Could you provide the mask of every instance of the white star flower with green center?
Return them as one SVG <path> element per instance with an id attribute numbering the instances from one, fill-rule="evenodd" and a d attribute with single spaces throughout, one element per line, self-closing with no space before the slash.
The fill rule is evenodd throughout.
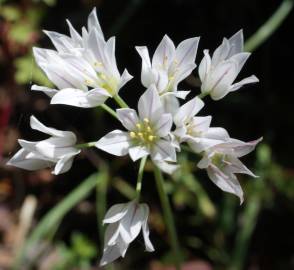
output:
<path id="1" fill-rule="evenodd" d="M 142 59 L 142 65 L 141 78 L 142 84 L 146 87 L 148 87 L 154 83 L 164 104 L 165 110 L 168 112 L 174 112 L 179 105 L 177 98 L 185 98 L 189 91 L 178 91 L 178 84 L 188 76 L 189 76 L 196 67 L 195 60 L 199 41 L 199 37 L 187 39 L 181 42 L 176 49 L 172 40 L 166 35 L 165 35 L 155 51 L 151 62 L 147 46 L 137 46 L 136 49 L 141 57 Z"/>
<path id="2" fill-rule="evenodd" d="M 176 153 L 174 145 L 170 142 L 168 138 L 172 125 L 172 115 L 168 113 L 165 113 L 158 93 L 154 85 L 150 86 L 140 98 L 138 104 L 138 108 L 139 116 L 135 110 L 127 108 L 125 109 L 118 109 L 117 114 L 120 121 L 128 131 L 114 130 L 103 137 L 96 143 L 96 147 L 113 155 L 121 156 L 129 154 L 132 160 L 135 161 L 145 156 L 150 155 L 154 163 L 161 168 L 163 168 L 165 162 L 176 162 Z"/>
<path id="3" fill-rule="evenodd" d="M 231 139 L 227 142 L 221 143 L 210 148 L 205 151 L 202 158 L 197 165 L 201 169 L 206 169 L 209 177 L 213 183 L 217 185 L 221 189 L 226 192 L 234 194 L 240 198 L 240 203 L 242 203 L 244 199 L 243 196 L 243 191 L 237 178 L 235 175 L 237 173 L 246 174 L 251 176 L 256 177 L 239 159 L 241 157 L 249 153 L 254 150 L 256 146 L 262 139 L 262 138 L 249 142 L 244 142 L 239 140 Z"/>
<path id="4" fill-rule="evenodd" d="M 174 134 L 179 143 L 187 142 L 191 149 L 197 153 L 201 152 L 208 148 L 220 143 L 224 142 L 229 139 L 229 135 L 225 129 L 218 127 L 210 127 L 212 116 L 207 116 L 203 117 L 195 116 L 204 106 L 204 102 L 197 96 L 180 107 L 178 111 L 175 114 L 173 119 L 176 126 L 176 130 L 172 133 Z"/>
<path id="5" fill-rule="evenodd" d="M 54 169 L 52 173 L 57 175 L 63 173 L 67 172 L 71 167 L 73 162 L 74 156 L 80 153 L 80 150 L 75 147 L 76 142 L 77 140 L 75 134 L 69 131 L 63 131 L 48 127 L 47 127 L 40 122 L 33 116 L 31 116 L 30 121 L 31 128 L 52 136 L 50 138 L 40 141 L 34 142 L 23 140 L 18 140 L 22 148 L 8 161 L 7 165 L 11 165 L 17 167 L 28 170 L 37 170 L 49 167 L 51 167 L 56 164 Z"/>
<path id="6" fill-rule="evenodd" d="M 201 91 L 203 95 L 209 94 L 213 100 L 218 100 L 224 97 L 230 92 L 235 91 L 242 87 L 243 85 L 258 82 L 259 80 L 253 75 L 244 79 L 237 83 L 233 83 L 250 55 L 251 54 L 247 52 L 243 52 L 243 34 L 242 30 L 233 35 L 230 39 L 224 38 L 222 43 L 214 52 L 212 58 L 210 56 L 208 50 L 204 50 L 204 56 L 199 66 L 198 70 L 200 79 L 202 83 L 201 87 Z"/>
<path id="7" fill-rule="evenodd" d="M 115 52 L 115 37 L 110 38 L 108 41 L 105 41 L 96 13 L 96 9 L 93 9 L 88 19 L 88 31 L 84 26 L 81 35 L 73 28 L 68 20 L 70 31 L 70 37 L 56 32 L 45 31 L 58 51 L 38 48 L 33 49 L 35 59 L 40 68 L 43 70 L 49 79 L 58 89 L 54 89 L 36 85 L 32 85 L 32 90 L 42 91 L 52 98 L 51 104 L 63 104 L 85 108 L 98 106 L 104 103 L 107 98 L 117 95 L 119 90 L 133 77 L 125 70 L 121 76 L 117 67 Z"/>

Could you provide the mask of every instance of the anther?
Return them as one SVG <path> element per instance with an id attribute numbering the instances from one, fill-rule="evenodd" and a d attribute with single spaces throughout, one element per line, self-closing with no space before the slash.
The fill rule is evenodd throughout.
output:
<path id="1" fill-rule="evenodd" d="M 137 123 L 136 126 L 138 129 L 141 129 L 141 124 L 139 123 Z"/>
<path id="2" fill-rule="evenodd" d="M 136 133 L 132 131 L 131 133 L 130 131 L 130 137 L 132 138 L 136 138 Z"/>
<path id="3" fill-rule="evenodd" d="M 148 138 L 148 139 L 151 143 L 155 138 L 157 136 L 149 135 Z"/>
<path id="4" fill-rule="evenodd" d="M 149 123 L 149 119 L 148 118 L 144 118 L 143 120 L 147 125 Z"/>

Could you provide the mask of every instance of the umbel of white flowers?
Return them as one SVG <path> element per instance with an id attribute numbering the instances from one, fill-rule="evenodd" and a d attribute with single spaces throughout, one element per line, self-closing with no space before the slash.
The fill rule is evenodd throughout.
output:
<path id="1" fill-rule="evenodd" d="M 37 170 L 42 169 L 47 167 L 51 167 L 56 164 L 54 169 L 52 173 L 57 175 L 58 174 L 67 172 L 71 168 L 74 156 L 80 153 L 80 150 L 74 147 L 76 143 L 76 138 L 75 134 L 69 131 L 61 131 L 53 128 L 47 127 L 40 122 L 32 115 L 30 119 L 30 124 L 31 128 L 37 130 L 46 134 L 50 135 L 51 137 L 45 140 L 34 142 L 23 140 L 18 140 L 19 144 L 23 147 L 8 161 L 7 165 L 11 165 L 28 170 Z"/>
<path id="2" fill-rule="evenodd" d="M 79 34 L 68 21 L 70 36 L 50 31 L 44 31 L 55 46 L 55 50 L 37 48 L 33 49 L 36 62 L 56 88 L 33 85 L 32 90 L 41 91 L 51 98 L 51 104 L 62 104 L 85 108 L 95 107 L 101 105 L 118 118 L 126 130 L 113 130 L 97 141 L 87 144 L 117 156 L 129 155 L 133 162 L 149 155 L 155 165 L 165 172 L 171 174 L 178 168 L 176 151 L 181 151 L 183 144 L 187 144 L 190 149 L 201 157 L 197 165 L 199 169 L 206 169 L 209 178 L 222 190 L 237 195 L 243 203 L 243 192 L 236 176 L 238 173 L 256 176 L 238 159 L 255 149 L 261 138 L 250 142 L 245 142 L 231 138 L 226 130 L 220 127 L 211 127 L 212 116 L 198 116 L 199 111 L 204 107 L 204 102 L 195 95 L 181 106 L 179 99 L 185 100 L 190 91 L 178 89 L 179 83 L 189 76 L 197 66 L 195 62 L 199 39 L 196 37 L 184 40 L 176 47 L 171 39 L 165 34 L 150 60 L 148 48 L 144 46 L 135 47 L 142 59 L 141 78 L 142 85 L 147 88 L 138 100 L 138 111 L 130 108 L 122 108 L 112 111 L 104 104 L 108 98 L 114 98 L 122 107 L 127 107 L 118 95 L 120 90 L 132 77 L 126 70 L 121 74 L 118 70 L 115 55 L 115 37 L 106 40 L 102 31 L 94 8 L 88 18 L 88 24 Z M 241 30 L 228 39 L 224 38 L 222 44 L 216 49 L 211 57 L 206 49 L 198 70 L 201 83 L 201 97 L 208 95 L 214 100 L 218 100 L 246 84 L 258 82 L 257 78 L 253 75 L 234 84 L 234 82 L 250 54 L 243 51 L 243 34 Z M 53 174 L 65 173 L 70 169 L 75 155 L 79 154 L 81 145 L 77 146 L 75 133 L 48 128 L 31 115 L 30 124 L 32 128 L 49 135 L 48 139 L 35 142 L 19 140 L 21 148 L 6 164 L 29 170 L 36 170 L 54 166 Z M 103 222 L 108 225 L 105 235 L 104 252 L 100 265 L 108 264 L 120 257 L 124 257 L 130 243 L 142 232 L 147 252 L 155 250 L 149 238 L 149 230 L 147 222 L 149 209 L 147 205 L 134 200 L 126 204 L 118 204 L 110 208 Z"/>
<path id="3" fill-rule="evenodd" d="M 103 224 L 108 224 L 105 234 L 104 247 L 104 251 L 103 256 L 100 262 L 101 266 L 105 265 L 115 260 L 120 257 L 124 257 L 128 248 L 129 244 L 138 236 L 141 230 L 142 230 L 146 251 L 153 252 L 154 248 L 149 238 L 149 230 L 148 223 L 149 207 L 145 204 L 140 204 L 135 200 L 125 204 L 117 204 L 111 207 L 106 214 L 103 221 Z"/>

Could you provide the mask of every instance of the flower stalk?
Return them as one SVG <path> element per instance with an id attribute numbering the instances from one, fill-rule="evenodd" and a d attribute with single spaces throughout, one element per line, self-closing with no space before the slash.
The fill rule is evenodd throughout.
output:
<path id="1" fill-rule="evenodd" d="M 177 235 L 176 231 L 175 224 L 171 208 L 168 198 L 168 197 L 164 189 L 164 180 L 161 172 L 155 165 L 154 168 L 154 173 L 156 181 L 157 188 L 163 210 L 164 217 L 165 221 L 171 241 L 171 243 L 174 255 L 175 264 L 176 270 L 180 270 L 181 262 L 181 254 Z"/>
<path id="2" fill-rule="evenodd" d="M 247 40 L 245 44 L 245 50 L 251 52 L 255 50 L 269 38 L 279 27 L 286 18 L 291 11 L 293 7 L 294 3 L 294 1 L 290 0 L 284 0 L 280 5 L 273 15 Z"/>
<path id="3" fill-rule="evenodd" d="M 118 95 L 114 95 L 113 97 L 117 104 L 122 108 L 127 108 L 129 107 L 125 101 Z"/>
<path id="4" fill-rule="evenodd" d="M 144 172 L 145 164 L 146 164 L 147 156 L 146 156 L 142 158 L 140 162 L 140 165 L 137 178 L 136 191 L 136 199 L 139 201 L 141 193 L 142 183 L 143 176 Z"/>
<path id="5" fill-rule="evenodd" d="M 111 108 L 107 105 L 106 104 L 102 104 L 101 106 L 100 104 L 101 108 L 102 108 L 116 119 L 118 119 L 116 112 Z"/>

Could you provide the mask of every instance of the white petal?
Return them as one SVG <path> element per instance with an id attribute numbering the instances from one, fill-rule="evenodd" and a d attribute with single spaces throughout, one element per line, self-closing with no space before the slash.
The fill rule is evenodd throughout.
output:
<path id="1" fill-rule="evenodd" d="M 122 108 L 124 109 L 117 109 L 116 111 L 119 119 L 125 128 L 131 131 L 134 130 L 136 130 L 136 124 L 139 123 L 140 120 L 139 119 L 136 111 L 132 109 L 126 108 Z"/>
<path id="2" fill-rule="evenodd" d="M 180 106 L 180 104 L 176 96 L 171 94 L 174 92 L 168 92 L 160 96 L 163 108 L 165 113 L 171 113 L 169 114 L 174 115 L 178 110 Z"/>
<path id="3" fill-rule="evenodd" d="M 159 116 L 159 119 L 153 127 L 153 131 L 156 135 L 160 137 L 164 137 L 168 135 L 171 129 L 173 123 L 172 120 L 172 115 L 170 114 L 161 114 L 163 115 Z"/>
<path id="4" fill-rule="evenodd" d="M 192 91 L 175 91 L 177 92 L 172 92 L 172 94 L 178 98 L 182 99 L 186 99 L 187 95 Z"/>
<path id="5" fill-rule="evenodd" d="M 151 154 L 153 160 L 158 161 L 156 160 L 163 161 L 161 160 L 167 161 L 176 162 L 176 152 L 174 147 L 171 142 L 163 140 L 158 140 L 153 147 Z"/>
<path id="6" fill-rule="evenodd" d="M 184 66 L 195 62 L 196 55 L 199 41 L 200 38 L 198 37 L 194 38 L 187 39 L 181 42 L 176 49 L 175 58 L 176 59 L 178 68 L 180 69 Z"/>
<path id="7" fill-rule="evenodd" d="M 230 49 L 230 45 L 229 41 L 225 38 L 224 38 L 222 43 L 214 52 L 212 58 L 212 63 L 211 61 L 212 66 L 216 66 L 224 60 L 226 60 L 228 57 Z"/>
<path id="8" fill-rule="evenodd" d="M 237 158 L 233 156 L 230 156 L 226 159 L 228 159 L 228 166 L 229 166 L 232 173 L 240 173 L 249 175 L 256 178 L 257 176 L 251 171 Z"/>
<path id="9" fill-rule="evenodd" d="M 204 56 L 200 63 L 198 70 L 199 76 L 202 83 L 206 80 L 207 77 L 210 70 L 211 64 L 211 59 L 209 55 L 208 50 L 204 50 Z"/>
<path id="10" fill-rule="evenodd" d="M 102 137 L 95 145 L 97 148 L 114 155 L 118 156 L 122 156 L 127 154 L 129 149 L 131 146 L 131 139 L 127 132 L 124 132 L 120 130 L 115 130 Z"/>
<path id="11" fill-rule="evenodd" d="M 65 138 L 56 137 L 52 137 L 45 140 L 43 140 L 37 143 L 36 144 L 35 146 L 38 152 L 42 154 L 44 156 L 51 159 L 59 159 L 69 155 L 77 155 L 80 151 L 74 147 L 71 147 L 72 143 Z"/>
<path id="12" fill-rule="evenodd" d="M 234 91 L 238 90 L 240 88 L 244 85 L 246 84 L 255 83 L 259 82 L 259 80 L 256 76 L 252 75 L 252 76 L 246 78 L 242 80 L 237 83 L 233 84 L 230 89 L 231 92 Z"/>
<path id="13" fill-rule="evenodd" d="M 240 201 L 241 205 L 244 199 L 243 196 L 243 191 L 235 175 L 231 173 L 232 174 L 226 174 L 221 171 L 216 167 L 215 166 L 212 166 L 208 167 L 207 172 L 209 177 L 221 190 L 234 194 L 240 198 Z"/>
<path id="14" fill-rule="evenodd" d="M 66 89 L 60 90 L 51 100 L 51 104 L 61 104 L 79 107 L 86 108 L 90 108 L 98 106 L 104 103 L 105 101 L 109 96 L 108 91 L 107 93 L 104 89 L 96 88 L 98 89 L 93 89 L 87 92 L 83 91 L 84 90 L 68 88 Z"/>
<path id="15" fill-rule="evenodd" d="M 193 117 L 190 123 L 189 122 L 189 127 L 193 133 L 197 134 L 198 133 L 203 134 L 203 133 L 208 131 L 210 126 L 212 117 L 211 116 L 208 116 L 204 117 Z M 203 135 L 201 136 L 205 136 L 207 135 Z"/>
<path id="16" fill-rule="evenodd" d="M 95 6 L 90 14 L 89 13 L 88 20 L 88 27 L 89 33 L 92 29 L 96 29 L 100 36 L 104 37 L 100 24 L 98 20 L 96 8 Z"/>
<path id="17" fill-rule="evenodd" d="M 119 250 L 119 246 L 116 245 L 114 246 L 107 246 L 104 249 L 103 255 L 100 261 L 100 266 L 105 266 L 105 265 L 110 263 L 114 261 L 120 257 L 122 255 L 120 249 Z"/>
<path id="18" fill-rule="evenodd" d="M 129 206 L 125 203 L 120 203 L 122 204 L 116 204 L 111 207 L 107 212 L 103 220 L 103 224 L 108 223 L 114 223 L 122 219 L 127 212 L 128 210 L 127 206 Z"/>
<path id="19" fill-rule="evenodd" d="M 138 103 L 138 107 L 139 117 L 142 119 L 146 118 L 150 120 L 150 121 L 155 120 L 155 122 L 162 113 L 163 113 L 162 104 L 160 100 L 160 98 L 156 89 L 154 85 L 152 85 L 142 94 L 140 98 Z"/>
<path id="20" fill-rule="evenodd" d="M 32 85 L 31 90 L 44 92 L 47 95 L 51 98 L 58 92 L 58 90 L 42 86 L 34 85 Z"/>
<path id="21" fill-rule="evenodd" d="M 228 57 L 232 56 L 233 55 L 238 53 L 243 52 L 244 48 L 244 43 L 243 30 L 241 29 L 230 38 L 229 39 L 230 47 L 230 51 Z"/>
<path id="22" fill-rule="evenodd" d="M 64 131 L 58 130 L 54 128 L 48 127 L 41 123 L 38 119 L 33 116 L 31 116 L 30 119 L 30 125 L 32 129 L 37 130 L 41 132 L 45 133 L 52 136 L 58 137 L 62 137 L 67 139 L 70 143 L 71 144 L 75 144 L 76 140 L 76 137 L 74 133 L 69 131 Z"/>
<path id="23" fill-rule="evenodd" d="M 165 161 L 153 160 L 153 161 L 158 168 L 164 172 L 168 174 L 172 174 L 181 167 L 178 164 L 174 163 L 170 163 Z"/>
<path id="24" fill-rule="evenodd" d="M 127 213 L 120 222 L 120 234 L 124 241 L 129 244 L 130 243 L 137 237 L 141 230 L 144 218 L 144 213 L 142 208 L 136 203 L 131 203 L 133 204 L 129 204 L 128 212 Z"/>
<path id="25" fill-rule="evenodd" d="M 234 153 L 236 156 L 237 157 L 241 157 L 248 154 L 249 153 L 253 151 L 258 143 L 262 141 L 263 138 L 262 137 L 258 139 L 253 141 L 247 142 L 243 142 L 238 144 L 238 143 L 232 145 L 233 149 L 234 149 Z"/>
<path id="26" fill-rule="evenodd" d="M 75 47 L 79 47 L 82 46 L 82 37 L 80 35 L 74 28 L 69 20 L 66 20 L 67 23 L 69 27 L 70 33 L 70 35 L 74 44 Z"/>
<path id="27" fill-rule="evenodd" d="M 224 128 L 214 127 L 213 128 L 209 128 L 205 133 L 204 136 L 207 138 L 214 139 L 222 141 L 225 141 L 229 139 L 230 138 L 228 133 Z"/>
<path id="28" fill-rule="evenodd" d="M 208 168 L 209 164 L 210 166 L 210 161 L 206 154 L 204 154 L 204 155 L 200 161 L 198 162 L 197 167 L 201 169 L 205 169 Z"/>
<path id="29" fill-rule="evenodd" d="M 203 108 L 204 104 L 204 102 L 200 99 L 197 97 L 194 98 L 183 105 L 180 108 L 174 117 L 174 124 L 175 122 L 176 126 L 180 126 L 184 124 L 187 120 L 188 121 L 194 116 Z"/>
<path id="30" fill-rule="evenodd" d="M 152 67 L 155 68 L 167 68 L 172 60 L 174 56 L 175 52 L 175 48 L 174 44 L 170 38 L 166 35 L 165 35 L 155 51 L 155 52 L 152 59 Z"/>
<path id="31" fill-rule="evenodd" d="M 148 50 L 146 46 L 136 46 L 135 48 L 141 57 L 142 61 L 141 78 L 142 83 L 145 87 L 149 87 L 151 84 L 155 83 L 155 76 L 156 76 L 152 70 L 149 54 Z"/>
<path id="32" fill-rule="evenodd" d="M 57 162 L 53 172 L 52 173 L 56 175 L 69 171 L 72 165 L 74 159 L 74 155 L 67 155 L 62 158 Z M 77 154 L 81 151 L 79 151 L 75 154 Z"/>
<path id="33" fill-rule="evenodd" d="M 145 146 L 135 146 L 130 148 L 129 149 L 129 154 L 131 158 L 134 162 L 141 158 L 146 156 L 149 155 L 149 151 L 147 150 Z"/>
<path id="34" fill-rule="evenodd" d="M 49 167 L 51 167 L 54 163 L 48 160 L 39 159 L 39 157 L 28 151 L 24 149 L 20 149 L 7 163 L 7 165 L 13 166 L 24 169 L 29 170 L 36 170 L 43 169 Z"/>
<path id="35" fill-rule="evenodd" d="M 238 64 L 234 61 L 227 61 L 223 63 L 218 65 L 217 67 L 211 75 L 210 82 L 210 87 L 209 87 L 211 91 L 210 95 L 213 100 L 218 100 L 222 98 L 230 91 L 231 85 L 236 78 L 238 74 L 239 70 L 238 69 Z"/>
<path id="36" fill-rule="evenodd" d="M 48 36 L 53 44 L 57 50 L 59 52 L 63 53 L 68 51 L 69 49 L 69 48 L 64 42 L 64 40 L 67 40 L 69 44 L 70 42 L 70 38 L 68 36 L 61 34 L 57 32 L 52 31 L 48 31 L 44 30 L 43 32 Z"/>
<path id="37" fill-rule="evenodd" d="M 154 248 L 150 240 L 149 235 L 148 219 L 149 213 L 149 208 L 147 204 L 140 204 L 140 208 L 141 207 L 143 212 L 144 212 L 143 224 L 142 229 L 145 245 L 146 251 L 151 252 L 155 251 L 154 250 Z"/>
<path id="38" fill-rule="evenodd" d="M 118 89 L 122 88 L 125 84 L 133 78 L 133 76 L 128 73 L 127 69 L 125 69 L 120 79 L 119 86 L 118 84 Z"/>

